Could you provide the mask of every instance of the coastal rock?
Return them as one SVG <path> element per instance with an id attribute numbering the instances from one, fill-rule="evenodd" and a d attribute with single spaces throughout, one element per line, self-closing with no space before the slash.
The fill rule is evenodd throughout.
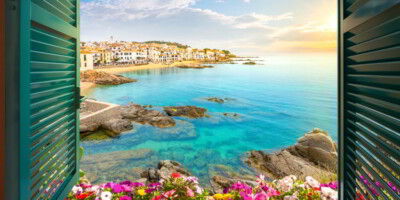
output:
<path id="1" fill-rule="evenodd" d="M 102 128 L 113 132 L 115 134 L 110 137 L 113 137 L 118 136 L 120 133 L 134 129 L 133 128 L 133 126 L 130 120 L 121 119 L 115 118 L 117 119 L 111 119 L 106 121 L 101 124 Z"/>
<path id="2" fill-rule="evenodd" d="M 101 124 L 93 123 L 81 123 L 80 126 L 80 131 L 81 133 L 92 132 L 97 131 L 101 126 Z"/>
<path id="3" fill-rule="evenodd" d="M 207 113 L 206 115 L 207 109 L 195 106 L 172 106 L 170 107 L 164 107 L 164 111 L 170 116 L 181 116 L 185 117 L 194 118 L 208 117 Z"/>
<path id="4" fill-rule="evenodd" d="M 156 182 L 162 179 L 167 179 L 171 177 L 172 173 L 180 173 L 182 177 L 183 176 L 185 177 L 193 175 L 178 162 L 169 160 L 163 160 L 165 161 L 160 161 L 158 164 L 157 169 L 151 168 L 141 173 L 141 177 L 144 178 L 148 178 L 146 179 L 150 182 Z"/>
<path id="5" fill-rule="evenodd" d="M 268 175 L 271 179 L 281 178 L 290 175 L 295 175 L 299 177 L 311 176 L 316 178 L 333 176 L 336 171 L 337 156 L 335 146 L 328 134 L 320 129 L 315 129 L 311 132 L 305 134 L 305 136 L 298 139 L 296 145 L 287 148 L 274 153 L 267 154 L 262 151 L 252 151 L 247 153 L 247 156 L 244 161 L 245 162 L 252 167 Z"/>
<path id="6" fill-rule="evenodd" d="M 223 113 L 224 116 L 237 119 L 238 118 L 240 118 L 240 115 L 236 113 Z"/>
<path id="7" fill-rule="evenodd" d="M 212 97 L 208 97 L 210 98 L 205 98 L 203 99 L 211 102 L 217 103 L 221 103 L 220 104 L 227 102 L 226 101 L 236 100 L 232 98 L 226 98 Z"/>
<path id="8" fill-rule="evenodd" d="M 258 63 L 254 62 L 250 61 L 252 62 L 245 62 L 242 64 L 247 65 L 256 65 Z"/>
<path id="9" fill-rule="evenodd" d="M 214 67 L 210 65 L 196 64 L 188 64 L 184 65 L 177 66 L 178 68 L 191 69 L 201 69 L 208 68 L 212 68 Z"/>
<path id="10" fill-rule="evenodd" d="M 128 119 L 138 123 L 145 124 L 149 124 L 156 127 L 163 128 L 174 126 L 176 125 L 176 124 L 175 120 L 171 117 L 164 114 L 158 111 L 154 110 L 149 110 L 139 105 L 133 104 L 135 105 L 121 106 L 120 110 L 123 111 L 121 115 L 123 119 Z"/>
<path id="11" fill-rule="evenodd" d="M 89 71 L 80 72 L 80 77 L 82 82 L 92 82 L 96 84 L 103 85 L 118 85 L 128 83 L 135 82 L 138 80 L 120 76 L 122 75 L 116 75 L 104 72 L 93 70 L 87 70 Z"/>
<path id="12" fill-rule="evenodd" d="M 245 169 L 241 167 L 237 168 L 235 168 L 235 172 L 232 167 L 223 165 L 209 165 L 209 175 L 211 178 L 211 185 L 214 191 L 214 193 L 222 193 L 223 189 L 226 188 L 239 181 L 240 182 L 244 183 L 250 186 L 254 186 L 258 185 L 256 181 L 257 178 L 253 172 L 249 170 Z"/>

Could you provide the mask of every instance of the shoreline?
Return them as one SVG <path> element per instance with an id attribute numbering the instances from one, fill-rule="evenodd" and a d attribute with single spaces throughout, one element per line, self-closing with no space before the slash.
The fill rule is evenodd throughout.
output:
<path id="1" fill-rule="evenodd" d="M 201 63 L 198 61 L 184 61 L 182 62 L 174 62 L 170 64 L 158 63 L 154 63 L 142 65 L 129 65 L 117 66 L 108 68 L 100 69 L 94 69 L 95 71 L 108 72 L 106 73 L 116 74 L 126 72 L 141 70 L 155 69 L 162 68 L 172 67 L 176 67 L 180 65 L 194 64 Z"/>

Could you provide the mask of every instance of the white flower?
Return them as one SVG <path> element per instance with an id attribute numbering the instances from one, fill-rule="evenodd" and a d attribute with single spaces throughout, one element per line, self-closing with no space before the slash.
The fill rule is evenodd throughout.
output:
<path id="1" fill-rule="evenodd" d="M 329 187 L 322 187 L 321 190 L 321 198 L 324 200 L 337 200 L 338 198 L 338 192 L 334 190 Z"/>
<path id="2" fill-rule="evenodd" d="M 102 200 L 112 200 L 112 193 L 107 191 L 106 192 L 102 192 L 100 197 L 101 199 Z"/>
<path id="3" fill-rule="evenodd" d="M 261 174 L 258 178 L 257 181 L 257 182 L 261 182 L 264 181 L 265 177 L 265 176 Z"/>
<path id="4" fill-rule="evenodd" d="M 94 192 L 96 195 L 97 196 L 100 194 L 101 190 L 102 189 L 98 186 L 94 186 L 92 187 L 87 189 L 87 192 Z"/>
<path id="5" fill-rule="evenodd" d="M 195 188 L 196 186 L 196 191 L 198 194 L 202 194 L 203 192 L 203 190 L 200 186 L 196 185 Z"/>
<path id="6" fill-rule="evenodd" d="M 308 185 L 310 188 L 318 188 L 320 187 L 320 183 L 316 180 L 311 177 L 312 176 L 308 176 L 307 175 L 306 180 L 305 184 L 307 188 Z"/>
<path id="7" fill-rule="evenodd" d="M 77 186 L 73 186 L 72 191 L 74 194 L 81 193 L 83 192 L 83 189 L 82 188 Z"/>

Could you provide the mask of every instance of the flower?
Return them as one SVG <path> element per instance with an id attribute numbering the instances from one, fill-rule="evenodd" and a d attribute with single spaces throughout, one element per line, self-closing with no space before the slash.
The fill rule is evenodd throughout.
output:
<path id="1" fill-rule="evenodd" d="M 88 192 L 92 192 L 97 196 L 100 194 L 101 190 L 100 186 L 92 186 L 92 187 L 85 190 Z"/>
<path id="2" fill-rule="evenodd" d="M 139 189 L 141 190 L 137 190 L 137 195 L 138 193 L 141 197 L 142 196 L 146 195 L 146 193 L 144 189 Z"/>
<path id="3" fill-rule="evenodd" d="M 113 196 L 111 192 L 105 191 L 106 192 L 102 192 L 100 196 L 101 198 L 101 200 L 112 200 L 112 196 Z"/>
<path id="4" fill-rule="evenodd" d="M 229 194 L 224 194 L 223 197 L 224 200 L 228 200 L 233 198 L 233 195 Z"/>
<path id="5" fill-rule="evenodd" d="M 117 184 L 113 185 L 112 189 L 113 193 L 119 193 L 124 192 L 124 188 L 120 185 Z"/>
<path id="6" fill-rule="evenodd" d="M 159 195 L 157 196 L 152 198 L 152 200 L 161 200 L 161 196 Z"/>
<path id="7" fill-rule="evenodd" d="M 132 197 L 128 196 L 122 196 L 122 198 L 121 196 L 119 200 L 132 200 Z"/>
<path id="8" fill-rule="evenodd" d="M 83 192 L 83 189 L 81 187 L 77 186 L 73 186 L 72 191 L 74 194 L 79 194 Z"/>
<path id="9" fill-rule="evenodd" d="M 337 200 L 338 198 L 338 192 L 329 187 L 322 187 L 321 190 L 321 197 L 322 199 Z"/>
<path id="10" fill-rule="evenodd" d="M 198 184 L 198 180 L 197 177 L 189 176 L 191 177 L 188 177 L 184 178 L 185 181 L 192 182 L 196 184 Z"/>
<path id="11" fill-rule="evenodd" d="M 171 177 L 172 175 L 172 178 L 180 178 L 180 173 L 172 173 Z"/>
<path id="12" fill-rule="evenodd" d="M 258 179 L 257 177 L 257 182 L 261 182 L 264 181 L 265 177 L 264 175 L 259 175 Z"/>
<path id="13" fill-rule="evenodd" d="M 87 193 L 85 193 L 83 194 L 77 195 L 76 198 L 79 199 L 84 199 L 89 196 Z"/>
<path id="14" fill-rule="evenodd" d="M 173 196 L 175 194 L 176 190 L 171 190 L 169 191 L 165 193 L 164 192 L 164 197 L 169 198 Z"/>
<path id="15" fill-rule="evenodd" d="M 203 193 L 203 189 L 199 186 L 197 185 L 195 186 L 196 190 L 196 193 L 201 194 Z"/>
<path id="16" fill-rule="evenodd" d="M 195 195 L 192 189 L 190 189 L 187 185 L 186 189 L 187 187 L 187 196 L 190 197 L 195 197 Z"/>
<path id="17" fill-rule="evenodd" d="M 305 186 L 308 188 L 320 188 L 320 183 L 310 176 L 308 176 L 306 177 Z"/>
<path id="18" fill-rule="evenodd" d="M 213 198 L 216 200 L 221 200 L 225 197 L 223 196 L 225 195 L 218 193 L 214 195 L 213 194 Z"/>

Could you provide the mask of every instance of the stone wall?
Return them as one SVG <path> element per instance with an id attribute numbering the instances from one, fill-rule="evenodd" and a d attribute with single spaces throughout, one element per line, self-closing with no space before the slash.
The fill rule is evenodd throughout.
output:
<path id="1" fill-rule="evenodd" d="M 81 124 L 90 123 L 96 123 L 100 124 L 102 122 L 120 115 L 119 107 L 121 107 L 119 105 L 91 100 L 86 100 L 84 103 L 85 109 L 84 107 L 85 111 L 81 114 L 80 122 Z"/>

